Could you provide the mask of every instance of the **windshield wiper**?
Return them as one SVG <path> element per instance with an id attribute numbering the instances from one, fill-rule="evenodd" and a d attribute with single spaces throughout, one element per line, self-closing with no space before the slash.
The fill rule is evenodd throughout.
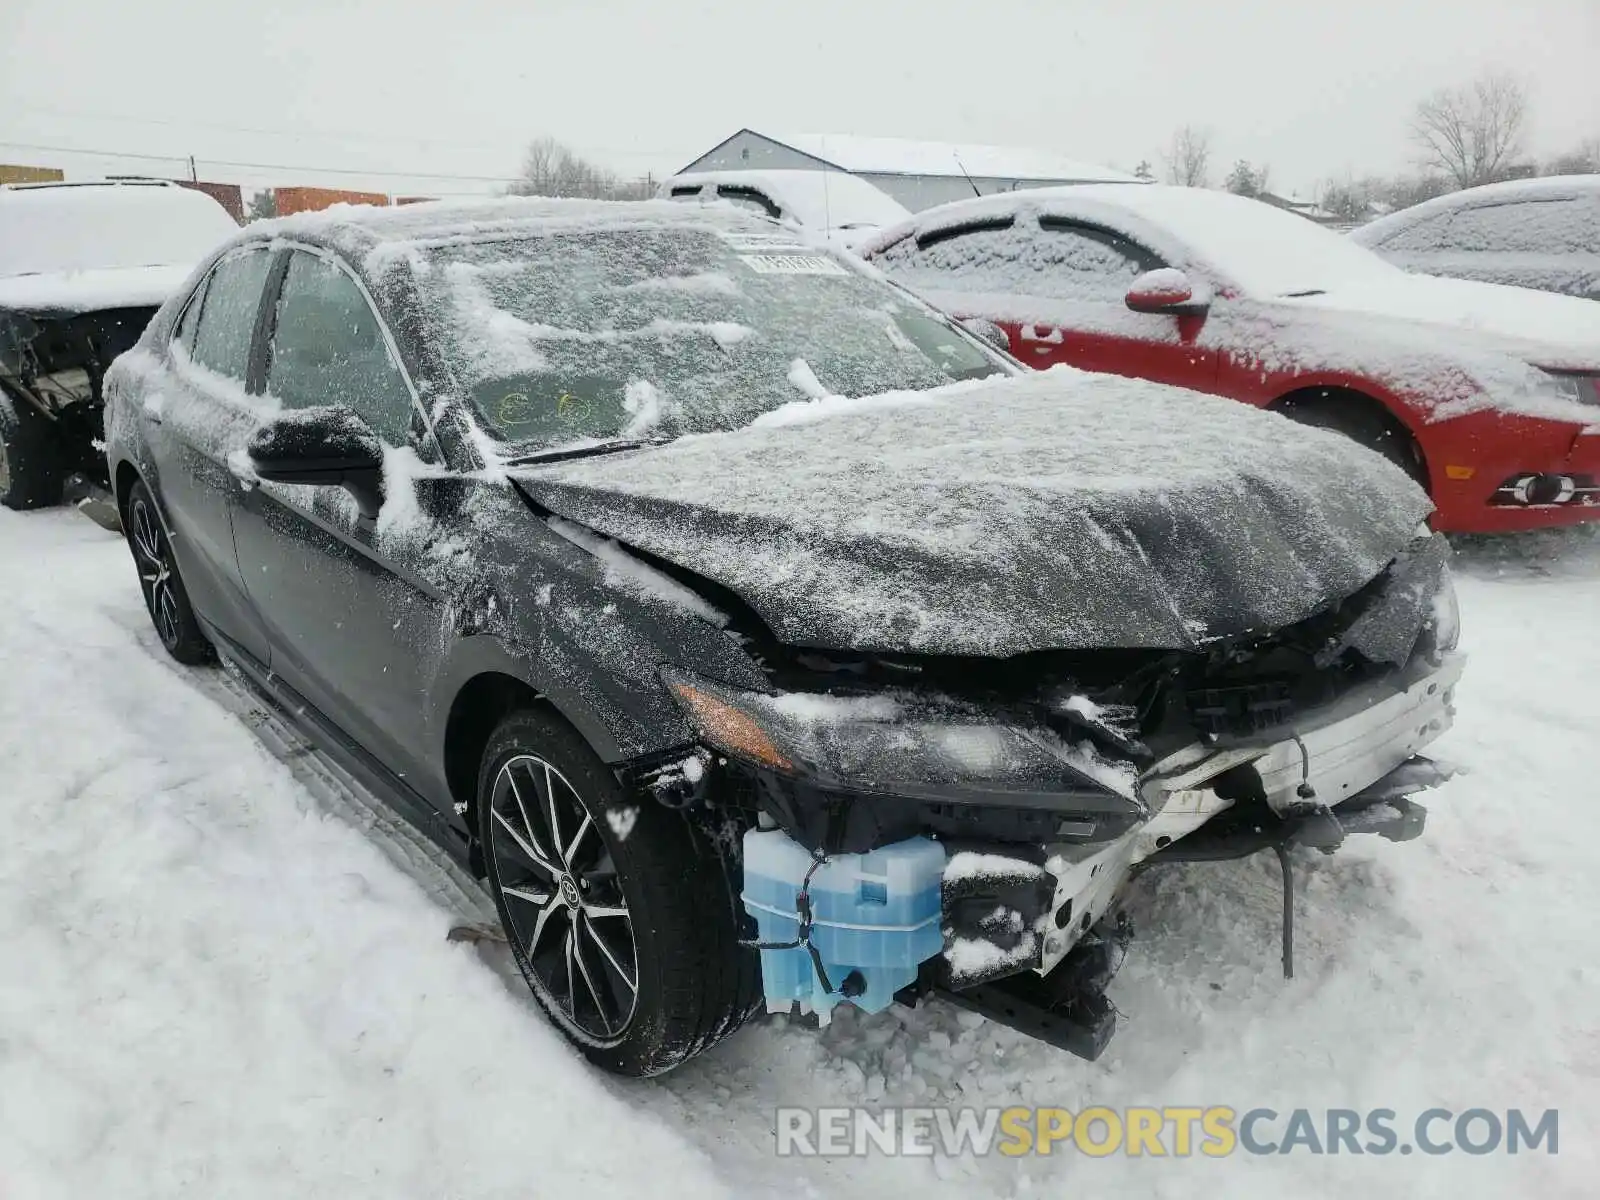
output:
<path id="1" fill-rule="evenodd" d="M 556 447 L 510 458 L 503 465 L 514 466 L 555 462 L 636 449 L 665 443 L 666 439 L 629 439 L 617 438 L 579 446 Z"/>
<path id="2" fill-rule="evenodd" d="M 1322 295 L 1326 294 L 1326 289 L 1318 288 L 1307 289 L 1281 293 L 1281 298 L 1301 298 Z"/>

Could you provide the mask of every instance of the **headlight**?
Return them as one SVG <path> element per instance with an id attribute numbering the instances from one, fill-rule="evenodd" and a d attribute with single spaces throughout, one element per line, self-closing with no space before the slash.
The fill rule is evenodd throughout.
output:
<path id="1" fill-rule="evenodd" d="M 661 669 L 662 680 L 701 736 L 712 747 L 746 763 L 843 789 L 954 801 L 967 800 L 1120 812 L 1142 807 L 1136 799 L 1136 773 L 1131 763 L 1105 757 L 1088 742 L 1069 743 L 1048 729 L 1004 724 L 966 706 L 884 696 L 844 697 L 805 693 L 765 694 L 741 691 L 669 667 Z"/>

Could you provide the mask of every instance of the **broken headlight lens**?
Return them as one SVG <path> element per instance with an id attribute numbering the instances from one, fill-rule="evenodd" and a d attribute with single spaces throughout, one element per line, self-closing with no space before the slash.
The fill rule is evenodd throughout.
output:
<path id="1" fill-rule="evenodd" d="M 807 693 L 765 694 L 734 689 L 669 666 L 660 672 L 664 684 L 707 744 L 732 757 L 760 767 L 809 778 L 825 786 L 926 798 L 1006 801 L 1044 804 L 1066 795 L 1096 798 L 1096 804 L 1118 808 L 1136 803 L 1136 768 L 1130 762 L 1108 758 L 1088 741 L 1069 743 L 1044 726 L 1026 728 L 1001 722 L 968 706 L 900 695 L 839 696 Z"/>

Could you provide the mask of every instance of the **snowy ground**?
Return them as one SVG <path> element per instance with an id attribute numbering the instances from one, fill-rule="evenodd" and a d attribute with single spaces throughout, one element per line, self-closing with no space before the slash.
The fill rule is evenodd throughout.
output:
<path id="1" fill-rule="evenodd" d="M 1457 728 L 1439 749 L 1471 770 L 1432 797 L 1426 839 L 1404 846 L 1365 838 L 1333 859 L 1302 861 L 1297 980 L 1282 981 L 1276 959 L 1278 876 L 1270 859 L 1157 873 L 1143 879 L 1134 909 L 1140 935 L 1112 993 L 1126 1020 L 1102 1062 L 1087 1064 L 942 1006 L 862 1020 L 845 1012 L 822 1037 L 781 1020 L 757 1025 L 663 1081 L 622 1084 L 591 1072 L 546 1028 L 496 955 L 445 942 L 452 922 L 482 912 L 482 898 L 417 837 L 354 797 L 312 759 L 284 752 L 283 733 L 223 674 L 174 668 L 151 633 L 122 544 L 73 513 L 0 514 L 0 561 L 10 606 L 0 629 L 0 806 L 0 1197 L 239 1197 L 804 1196 L 1101 1197 L 1594 1196 L 1600 1099 L 1600 876 L 1593 870 L 1600 825 L 1593 761 L 1600 742 L 1600 539 L 1573 537 L 1467 549 L 1460 565 L 1470 663 Z M 779 1160 L 773 1156 L 773 1107 L 867 1100 L 892 1104 L 1227 1105 L 1242 1108 L 1561 1109 L 1560 1156 L 1359 1158 L 1199 1159 Z"/>

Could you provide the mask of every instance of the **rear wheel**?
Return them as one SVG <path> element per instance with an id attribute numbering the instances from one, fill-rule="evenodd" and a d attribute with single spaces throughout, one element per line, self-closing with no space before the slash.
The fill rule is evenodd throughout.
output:
<path id="1" fill-rule="evenodd" d="M 59 435 L 55 424 L 28 405 L 15 402 L 10 396 L 0 391 L 0 503 L 17 511 L 61 504 L 65 472 Z"/>
<path id="2" fill-rule="evenodd" d="M 130 489 L 124 526 L 127 540 L 135 562 L 148 612 L 164 647 L 180 663 L 194 665 L 212 661 L 214 652 L 194 613 L 153 498 L 145 484 L 139 480 Z"/>
<path id="3" fill-rule="evenodd" d="M 478 825 L 489 882 L 515 960 L 537 1002 L 557 1026 L 594 1063 L 618 1074 L 641 1076 L 664 1072 L 735 1030 L 753 1008 L 759 969 L 754 951 L 738 946 L 738 926 L 728 874 L 710 841 L 682 815 L 628 793 L 575 731 L 551 711 L 527 710 L 510 714 L 492 734 L 482 762 L 477 793 Z"/>

